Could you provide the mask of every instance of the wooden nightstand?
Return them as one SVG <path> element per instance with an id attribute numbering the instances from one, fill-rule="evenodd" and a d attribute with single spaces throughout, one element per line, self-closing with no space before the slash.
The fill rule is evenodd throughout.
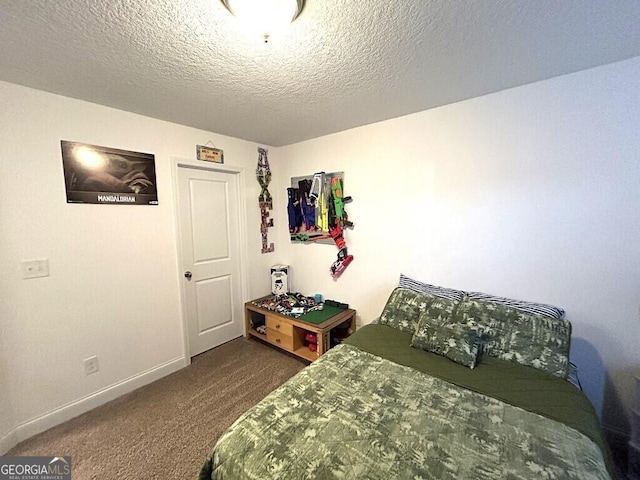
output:
<path id="1" fill-rule="evenodd" d="M 331 330 L 344 324 L 348 327 L 349 334 L 355 332 L 356 324 L 356 311 L 352 309 L 339 310 L 333 315 L 319 323 L 310 323 L 301 318 L 293 318 L 259 306 L 253 303 L 268 298 L 269 296 L 245 303 L 245 334 L 247 338 L 253 336 L 312 362 L 324 353 L 330 348 Z M 317 351 L 311 351 L 305 344 L 304 339 L 308 332 L 317 334 Z M 266 334 L 260 333 L 252 327 L 258 323 L 266 325 Z"/>

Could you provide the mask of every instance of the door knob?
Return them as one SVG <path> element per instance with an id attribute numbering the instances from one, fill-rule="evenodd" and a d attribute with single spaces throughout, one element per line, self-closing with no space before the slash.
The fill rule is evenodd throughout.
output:
<path id="1" fill-rule="evenodd" d="M 191 271 L 187 271 L 184 273 L 184 277 L 188 279 L 189 280 L 191 280 L 192 276 L 192 272 Z"/>

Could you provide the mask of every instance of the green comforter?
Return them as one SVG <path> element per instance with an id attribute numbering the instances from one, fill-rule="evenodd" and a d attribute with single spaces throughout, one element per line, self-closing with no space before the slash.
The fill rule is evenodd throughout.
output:
<path id="1" fill-rule="evenodd" d="M 507 403 L 558 421 L 580 431 L 597 443 L 606 454 L 609 462 L 609 453 L 594 408 L 584 394 L 569 382 L 539 370 L 489 356 L 483 356 L 480 363 L 472 370 L 451 361 L 444 357 L 409 346 L 412 335 L 384 325 L 372 324 L 361 328 L 345 341 L 362 350 L 437 377 L 466 388 L 501 400 Z"/>
<path id="2" fill-rule="evenodd" d="M 351 345 L 341 345 L 331 350 L 240 417 L 220 439 L 203 467 L 200 479 L 231 479 L 455 479 L 528 478 L 609 479 L 601 449 L 586 435 L 565 424 L 378 356 Z"/>

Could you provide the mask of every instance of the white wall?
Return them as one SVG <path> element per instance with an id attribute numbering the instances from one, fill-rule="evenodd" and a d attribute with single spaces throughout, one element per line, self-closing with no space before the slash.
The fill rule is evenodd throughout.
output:
<path id="1" fill-rule="evenodd" d="M 195 158 L 195 146 L 210 140 L 225 151 L 225 164 L 245 169 L 249 279 L 247 297 L 257 297 L 270 291 L 267 267 L 273 263 L 273 255 L 260 255 L 259 210 L 257 206 L 259 187 L 254 175 L 257 158 L 256 144 L 59 96 L 0 82 L 0 193 L 1 246 L 0 259 L 2 301 L 0 307 L 2 346 L 0 382 L 0 447 L 8 445 L 1 440 L 11 434 L 21 439 L 138 385 L 181 367 L 184 361 L 179 285 L 182 278 L 178 271 L 172 175 L 172 157 Z M 159 206 L 88 205 L 66 204 L 60 147 L 62 139 L 155 154 Z M 19 260 L 49 258 L 51 277 L 22 281 Z M 82 359 L 98 354 L 101 371 L 85 377 Z"/>
<path id="2" fill-rule="evenodd" d="M 267 267 L 275 262 L 292 264 L 294 289 L 350 302 L 365 324 L 379 314 L 401 271 L 432 283 L 557 304 L 565 308 L 574 326 L 573 360 L 578 363 L 586 391 L 609 428 L 628 431 L 625 413 L 632 399 L 632 376 L 640 373 L 639 327 L 640 281 L 640 224 L 638 211 L 640 176 L 640 59 L 635 59 L 332 135 L 270 151 L 276 225 L 268 235 L 276 244 L 275 254 L 260 255 L 258 185 L 253 176 L 257 157 L 255 144 L 0 82 L 0 272 L 0 337 L 0 452 L 15 438 L 22 438 L 124 390 L 139 380 L 162 374 L 183 365 L 182 331 L 170 157 L 193 158 L 195 145 L 211 140 L 224 149 L 226 164 L 245 168 L 250 298 L 268 292 Z M 59 140 L 71 140 L 155 154 L 160 205 L 156 207 L 66 205 Z M 292 245 L 288 242 L 285 189 L 290 177 L 319 171 L 346 171 L 346 194 L 355 197 L 348 210 L 357 227 L 346 236 L 355 260 L 337 282 L 330 280 L 328 269 L 338 251 L 331 245 Z M 50 259 L 51 277 L 21 281 L 19 260 L 45 257 Z M 88 377 L 83 374 L 81 359 L 96 354 L 100 356 L 101 372 Z"/>
<path id="3" fill-rule="evenodd" d="M 586 392 L 609 429 L 629 431 L 621 405 L 628 409 L 632 398 L 632 375 L 640 373 L 639 325 L 640 277 L 640 58 L 634 59 L 526 86 L 284 147 L 281 152 L 284 164 L 278 178 L 280 195 L 279 224 L 287 224 L 284 193 L 290 177 L 321 171 L 345 171 L 345 194 L 354 197 L 347 210 L 356 227 L 345 235 L 355 260 L 336 283 L 327 272 L 337 253 L 335 246 L 288 244 L 286 228 L 278 229 L 279 261 L 293 265 L 294 289 L 311 294 L 316 292 L 348 302 L 356 309 L 363 324 L 379 315 L 400 271 L 433 284 L 555 304 L 564 308 L 574 328 L 572 359 L 578 364 Z"/>

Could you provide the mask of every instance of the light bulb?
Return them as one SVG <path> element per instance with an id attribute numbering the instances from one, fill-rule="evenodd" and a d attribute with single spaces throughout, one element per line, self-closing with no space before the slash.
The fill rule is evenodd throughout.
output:
<path id="1" fill-rule="evenodd" d="M 227 6 L 238 20 L 249 33 L 255 35 L 260 35 L 264 38 L 265 42 L 272 36 L 278 35 L 289 25 L 298 11 L 298 4 L 296 0 L 224 0 Z"/>

